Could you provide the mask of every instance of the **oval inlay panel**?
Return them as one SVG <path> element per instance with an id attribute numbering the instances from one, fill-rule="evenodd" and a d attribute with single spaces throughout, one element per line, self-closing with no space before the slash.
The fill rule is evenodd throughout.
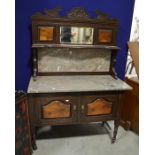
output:
<path id="1" fill-rule="evenodd" d="M 87 107 L 88 108 L 87 115 L 90 115 L 88 116 L 93 115 L 99 115 L 110 114 L 112 109 L 112 103 L 107 101 L 103 99 L 97 99 L 91 103 L 88 104 Z"/>
<path id="2" fill-rule="evenodd" d="M 48 104 L 43 106 L 42 109 L 43 114 L 43 118 L 61 118 L 70 117 L 70 105 L 60 101 L 53 101 Z"/>

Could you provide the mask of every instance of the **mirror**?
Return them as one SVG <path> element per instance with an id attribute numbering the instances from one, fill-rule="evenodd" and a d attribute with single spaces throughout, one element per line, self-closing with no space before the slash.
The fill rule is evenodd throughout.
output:
<path id="1" fill-rule="evenodd" d="M 49 27 L 45 26 L 47 27 L 43 26 L 41 27 L 39 27 L 39 40 L 42 41 L 52 41 L 53 39 L 53 37 L 54 27 Z"/>
<path id="2" fill-rule="evenodd" d="M 65 26 L 61 26 L 60 29 L 60 43 L 64 43 L 79 44 L 93 44 L 93 35 L 94 29 L 90 27 L 73 27 Z"/>
<path id="3" fill-rule="evenodd" d="M 104 43 L 110 43 L 112 40 L 112 30 L 100 29 L 99 32 L 99 36 L 98 34 L 99 38 L 99 42 Z"/>

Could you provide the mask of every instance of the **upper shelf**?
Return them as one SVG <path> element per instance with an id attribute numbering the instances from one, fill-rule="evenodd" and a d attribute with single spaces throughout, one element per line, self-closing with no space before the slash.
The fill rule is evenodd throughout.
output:
<path id="1" fill-rule="evenodd" d="M 79 45 L 75 44 L 77 45 L 69 44 L 32 44 L 32 48 L 42 48 L 47 47 L 52 48 L 50 47 L 61 48 L 91 48 L 89 49 L 96 48 L 104 49 L 115 50 L 119 50 L 121 49 L 117 46 L 113 46 L 103 45 Z"/>

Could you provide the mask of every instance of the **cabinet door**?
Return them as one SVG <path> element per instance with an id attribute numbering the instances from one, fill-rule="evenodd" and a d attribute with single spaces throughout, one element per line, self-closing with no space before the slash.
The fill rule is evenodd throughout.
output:
<path id="1" fill-rule="evenodd" d="M 107 119 L 107 120 L 112 119 L 115 115 L 116 110 L 117 96 L 113 95 L 90 95 L 81 97 L 80 102 L 80 121 L 103 121 Z"/>
<path id="2" fill-rule="evenodd" d="M 61 124 L 72 123 L 77 120 L 76 114 L 77 106 L 76 100 L 75 97 L 71 96 L 53 95 L 48 94 L 50 95 L 42 95 L 35 98 L 33 105 L 34 103 L 35 119 L 36 123 L 47 124 L 55 124 L 53 125 Z"/>

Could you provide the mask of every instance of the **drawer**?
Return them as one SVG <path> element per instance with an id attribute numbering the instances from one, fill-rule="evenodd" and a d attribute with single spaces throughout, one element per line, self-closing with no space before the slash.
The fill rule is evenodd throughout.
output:
<path id="1" fill-rule="evenodd" d="M 83 121 L 102 121 L 102 120 L 107 118 L 108 119 L 113 118 L 115 116 L 117 104 L 118 99 L 117 95 L 89 95 L 81 97 L 80 102 L 80 120 Z"/>
<path id="2" fill-rule="evenodd" d="M 33 108 L 35 113 L 34 118 L 35 116 L 35 122 L 38 123 L 47 124 L 45 123 L 52 124 L 60 124 L 71 123 L 77 119 L 76 115 L 77 105 L 77 98 L 73 96 L 67 96 L 48 94 L 50 95 L 43 95 L 36 97 L 36 99 L 34 101 Z"/>

